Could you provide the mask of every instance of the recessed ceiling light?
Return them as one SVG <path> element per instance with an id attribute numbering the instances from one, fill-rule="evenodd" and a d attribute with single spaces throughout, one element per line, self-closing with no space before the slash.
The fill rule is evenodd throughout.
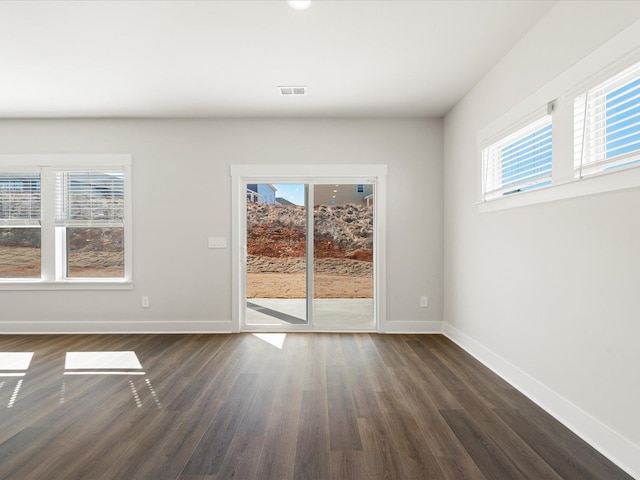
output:
<path id="1" fill-rule="evenodd" d="M 296 9 L 301 10 L 309 8 L 311 4 L 311 0 L 288 0 L 288 4 L 293 8 Z"/>

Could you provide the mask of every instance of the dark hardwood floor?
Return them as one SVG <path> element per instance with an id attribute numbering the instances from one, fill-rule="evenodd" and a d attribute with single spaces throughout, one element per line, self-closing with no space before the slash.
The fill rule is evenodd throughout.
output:
<path id="1" fill-rule="evenodd" d="M 17 364 L 0 364 L 0 478 L 16 480 L 141 479 L 221 480 L 283 479 L 488 479 L 626 479 L 630 477 L 442 335 L 287 334 L 282 350 L 253 335 L 134 335 L 0 336 L 0 352 L 35 352 L 27 370 Z M 83 369 L 65 370 L 66 352 L 134 351 L 143 368 L 122 371 L 102 363 L 92 364 L 95 374 L 73 375 Z"/>

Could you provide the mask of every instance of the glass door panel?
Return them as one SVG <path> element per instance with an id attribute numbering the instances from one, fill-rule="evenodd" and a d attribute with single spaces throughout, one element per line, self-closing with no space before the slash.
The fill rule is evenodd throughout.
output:
<path id="1" fill-rule="evenodd" d="M 373 268 L 374 184 L 337 184 L 314 184 L 313 189 L 314 221 L 313 241 L 313 325 L 317 327 L 364 327 L 374 325 L 374 275 Z"/>
<path id="2" fill-rule="evenodd" d="M 256 326 L 272 326 L 307 325 L 307 215 L 306 200 L 308 187 L 304 184 L 257 184 L 247 184 L 246 217 L 247 230 L 246 295 L 246 307 L 245 316 L 247 325 Z"/>

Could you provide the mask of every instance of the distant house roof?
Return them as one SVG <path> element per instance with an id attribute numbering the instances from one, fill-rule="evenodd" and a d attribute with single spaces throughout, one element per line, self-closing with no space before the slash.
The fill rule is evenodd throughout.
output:
<path id="1" fill-rule="evenodd" d="M 282 197 L 276 197 L 276 204 L 281 205 L 283 205 L 294 206 L 295 204 L 286 199 Z"/>

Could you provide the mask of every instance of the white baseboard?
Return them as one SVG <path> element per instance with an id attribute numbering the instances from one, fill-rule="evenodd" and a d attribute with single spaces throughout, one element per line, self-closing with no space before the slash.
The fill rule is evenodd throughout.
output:
<path id="1" fill-rule="evenodd" d="M 0 321 L 0 335 L 5 334 L 142 334 L 165 333 L 180 334 L 215 333 L 230 333 L 238 331 L 233 322 L 229 321 L 204 321 L 114 321 L 70 322 L 42 321 Z M 386 321 L 384 330 L 379 333 L 400 334 L 439 334 L 443 332 L 442 328 L 443 324 L 439 321 Z M 320 329 L 316 331 L 326 331 Z"/>
<path id="2" fill-rule="evenodd" d="M 380 333 L 397 334 L 440 334 L 443 332 L 442 327 L 443 325 L 441 321 L 388 321 L 385 322 L 385 329 Z"/>
<path id="3" fill-rule="evenodd" d="M 216 321 L 155 321 L 151 322 L 137 321 L 60 322 L 24 321 L 0 322 L 0 334 L 133 334 L 176 333 L 188 334 L 205 333 L 231 333 L 233 329 L 232 322 Z"/>
<path id="4" fill-rule="evenodd" d="M 640 478 L 640 447 L 636 445 L 557 393 L 472 338 L 444 321 L 443 330 L 445 335 L 478 360 L 516 388 L 534 402 L 634 478 Z"/>

